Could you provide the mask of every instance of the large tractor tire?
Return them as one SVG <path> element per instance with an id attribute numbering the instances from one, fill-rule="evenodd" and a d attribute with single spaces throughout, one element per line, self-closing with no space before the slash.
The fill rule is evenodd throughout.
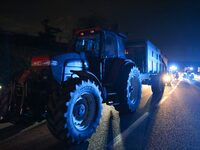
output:
<path id="1" fill-rule="evenodd" d="M 48 127 L 51 132 L 55 137 L 68 144 L 79 143 L 84 141 L 91 137 L 91 135 L 95 132 L 98 125 L 100 121 L 102 109 L 102 100 L 101 93 L 98 87 L 95 83 L 89 80 L 80 82 L 78 81 L 74 81 L 64 84 L 64 86 L 54 91 L 53 98 L 49 100 L 48 107 L 48 113 L 47 117 Z"/>
<path id="2" fill-rule="evenodd" d="M 137 67 L 133 67 L 130 69 L 126 68 L 125 75 L 122 79 L 124 83 L 121 83 L 118 93 L 119 97 L 119 105 L 114 105 L 115 109 L 122 113 L 124 113 L 135 112 L 138 107 L 140 103 L 142 91 L 141 92 L 142 87 L 140 75 L 140 73 Z"/>
<path id="3" fill-rule="evenodd" d="M 154 75 L 156 76 L 152 76 L 151 81 L 152 82 L 151 85 L 151 89 L 154 94 L 160 94 L 161 93 L 162 94 L 164 92 L 165 84 L 162 79 L 162 75 Z"/>

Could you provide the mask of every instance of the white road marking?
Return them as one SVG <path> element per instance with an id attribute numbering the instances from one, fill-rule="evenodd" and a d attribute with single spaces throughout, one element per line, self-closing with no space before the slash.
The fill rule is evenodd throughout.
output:
<path id="1" fill-rule="evenodd" d="M 110 142 L 109 143 L 107 146 L 108 149 L 114 149 L 123 139 L 127 138 L 128 135 L 133 131 L 148 117 L 150 113 L 148 112 L 147 112 L 144 114 L 139 118 L 132 124 L 123 132 L 117 136 Z M 165 102 L 170 95 L 175 91 L 180 82 L 179 80 L 178 82 L 168 94 L 162 98 L 158 105 L 159 106 L 164 102 Z"/>
<path id="2" fill-rule="evenodd" d="M 161 100 L 158 105 L 161 105 L 168 97 L 169 96 L 164 96 Z"/>
<path id="3" fill-rule="evenodd" d="M 19 133 L 22 133 L 32 129 L 41 125 L 47 122 L 45 121 L 47 120 L 42 120 L 44 121 L 34 123 L 34 124 L 20 131 Z"/>
<path id="4" fill-rule="evenodd" d="M 171 90 L 168 94 L 171 95 L 174 91 L 175 88 Z"/>
<path id="5" fill-rule="evenodd" d="M 124 139 L 134 130 L 149 116 L 149 112 L 147 112 L 144 114 L 139 118 L 132 124 L 123 132 L 117 136 L 110 142 L 109 143 L 107 146 L 108 149 L 113 149 Z"/>
<path id="6" fill-rule="evenodd" d="M 200 88 L 200 87 L 194 84 L 193 85 L 194 87 L 199 90 Z M 197 82 L 198 82 L 198 81 L 197 80 Z"/>
<path id="7" fill-rule="evenodd" d="M 0 144 L 10 140 L 20 135 L 20 134 L 32 129 L 41 125 L 47 122 L 45 121 L 47 120 L 42 120 L 44 121 L 34 123 L 34 124 L 22 130 L 18 133 L 5 139 L 1 141 L 0 140 Z"/>
<path id="8" fill-rule="evenodd" d="M 13 126 L 13 124 L 8 122 L 6 123 L 0 123 L 0 130 L 1 130 L 8 127 Z"/>
<path id="9" fill-rule="evenodd" d="M 142 95 L 142 98 L 144 98 L 148 96 L 152 96 L 148 93 L 144 95 Z"/>
<path id="10" fill-rule="evenodd" d="M 158 105 L 159 106 L 165 101 L 166 101 L 169 96 L 175 91 L 180 82 L 179 80 L 178 82 L 168 94 L 162 98 Z"/>

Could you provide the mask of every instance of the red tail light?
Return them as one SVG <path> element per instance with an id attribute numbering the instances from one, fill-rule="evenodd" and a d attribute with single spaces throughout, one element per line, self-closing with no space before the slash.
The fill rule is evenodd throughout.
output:
<path id="1" fill-rule="evenodd" d="M 31 61 L 31 66 L 34 67 L 43 67 L 50 66 L 50 57 L 48 56 L 39 56 L 37 57 L 33 57 Z"/>

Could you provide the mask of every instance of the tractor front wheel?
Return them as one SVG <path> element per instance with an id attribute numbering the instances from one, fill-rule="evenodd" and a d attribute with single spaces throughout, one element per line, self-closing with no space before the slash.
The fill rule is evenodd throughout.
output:
<path id="1" fill-rule="evenodd" d="M 95 132 L 98 125 L 100 121 L 102 109 L 102 100 L 101 93 L 98 87 L 95 83 L 88 80 L 89 81 L 75 82 L 70 82 L 70 84 L 66 84 L 61 88 L 57 91 L 55 91 L 53 99 L 49 101 L 48 108 L 48 115 L 47 119 L 49 128 L 53 135 L 59 139 L 65 142 L 70 143 L 75 143 L 73 142 L 79 143 L 91 137 L 91 135 Z"/>

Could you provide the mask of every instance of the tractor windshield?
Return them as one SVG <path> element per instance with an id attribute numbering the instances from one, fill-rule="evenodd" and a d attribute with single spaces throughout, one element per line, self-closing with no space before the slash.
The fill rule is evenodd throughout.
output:
<path id="1" fill-rule="evenodd" d="M 100 45 L 100 34 L 90 34 L 88 35 L 82 36 L 78 36 L 75 41 L 75 51 L 80 52 L 84 51 L 88 51 L 93 53 L 97 56 L 99 55 Z"/>

